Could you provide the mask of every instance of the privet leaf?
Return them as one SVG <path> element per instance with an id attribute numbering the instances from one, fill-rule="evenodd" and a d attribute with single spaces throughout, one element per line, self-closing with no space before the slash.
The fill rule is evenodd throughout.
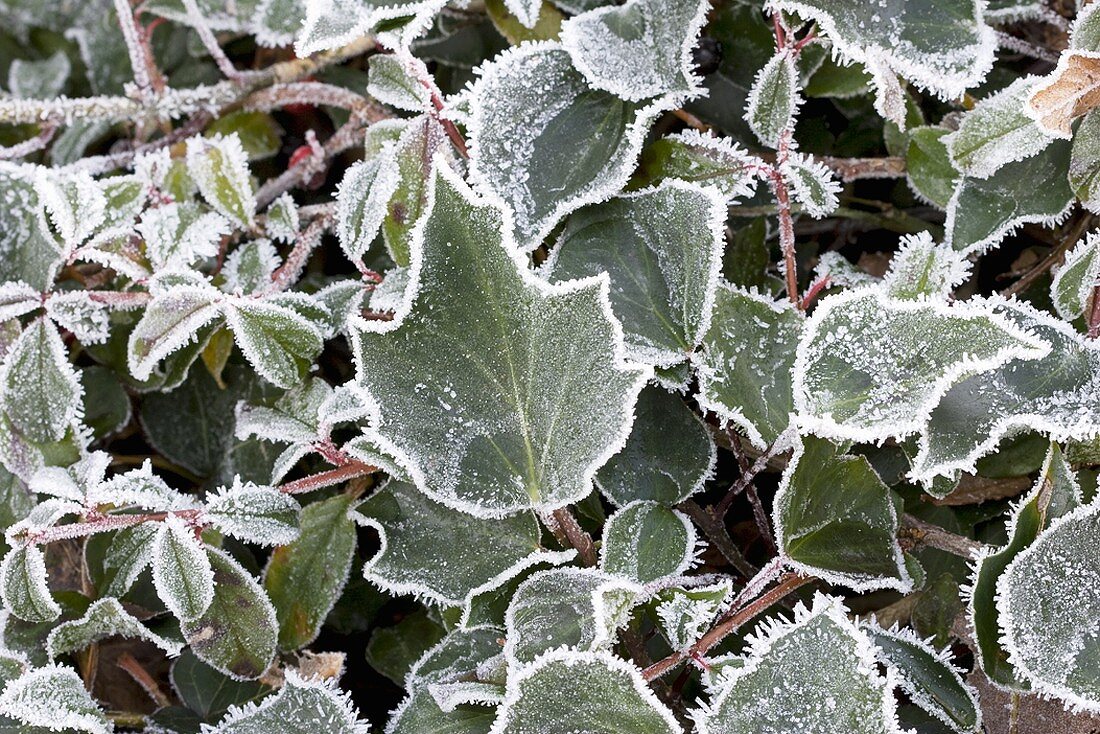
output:
<path id="1" fill-rule="evenodd" d="M 418 488 L 436 500 L 481 517 L 500 516 L 529 508 L 552 509 L 583 498 L 591 491 L 592 475 L 626 440 L 636 395 L 650 372 L 621 358 L 621 334 L 610 312 L 606 282 L 596 278 L 552 287 L 530 273 L 520 262 L 508 235 L 511 225 L 494 206 L 479 201 L 447 168 L 437 166 L 429 209 L 413 251 L 412 303 L 391 322 L 359 322 L 355 339 L 359 370 L 358 381 L 375 404 L 376 420 L 368 435 L 408 470 Z M 456 277 L 468 285 L 462 290 L 452 288 Z M 556 432 L 560 422 L 570 428 Z"/>
<path id="2" fill-rule="evenodd" d="M 360 719 L 358 712 L 347 693 L 340 691 L 333 681 L 306 679 L 293 669 L 287 669 L 285 685 L 276 693 L 257 704 L 249 704 L 242 707 L 234 706 L 216 726 L 202 725 L 203 734 L 264 734 L 277 731 L 284 734 L 313 734 L 319 732 L 335 734 L 367 734 L 369 727 L 366 721 Z"/>
<path id="3" fill-rule="evenodd" d="M 190 173 L 205 200 L 222 214 L 240 226 L 250 227 L 254 220 L 255 203 L 246 155 L 238 135 L 233 133 L 227 136 L 217 135 L 210 137 L 193 137 L 187 141 L 187 166 Z"/>
<path id="4" fill-rule="evenodd" d="M 664 367 L 686 360 L 701 339 L 708 325 L 721 264 L 726 204 L 716 190 L 673 180 L 652 188 L 582 209 L 569 217 L 548 265 L 548 274 L 555 280 L 577 279 L 607 272 L 610 280 L 612 309 L 622 324 L 630 358 Z"/>
<path id="5" fill-rule="evenodd" d="M 221 315 L 221 311 L 218 305 L 219 293 L 206 286 L 193 286 L 181 285 L 155 297 L 148 305 L 140 321 L 130 334 L 127 351 L 127 364 L 133 377 L 139 380 L 148 380 L 159 362 L 176 351 L 194 342 L 200 329 Z"/>
<path id="6" fill-rule="evenodd" d="M 720 138 L 711 133 L 704 133 L 691 129 L 656 140 L 643 154 L 642 169 L 650 180 L 661 178 L 674 178 L 717 187 L 727 199 L 749 198 L 754 193 L 759 162 L 729 138 Z"/>
<path id="7" fill-rule="evenodd" d="M 205 518 L 224 533 L 250 543 L 268 546 L 281 546 L 292 542 L 298 537 L 301 509 L 297 501 L 291 496 L 271 487 L 258 486 L 250 482 L 242 483 L 238 477 L 231 488 L 221 488 L 219 492 L 208 497 L 206 501 Z"/>
<path id="8" fill-rule="evenodd" d="M 605 524 L 600 552 L 600 567 L 606 572 L 644 585 L 662 578 L 681 575 L 691 567 L 695 561 L 697 538 L 695 527 L 685 515 L 653 501 L 636 501 L 627 505 L 612 515 Z"/>
<path id="9" fill-rule="evenodd" d="M 92 734 L 110 734 L 113 730 L 113 725 L 85 688 L 80 676 L 71 668 L 58 665 L 50 665 L 27 672 L 6 684 L 0 696 L 0 713 L 18 720 L 30 727 L 40 727 L 45 730 L 56 731 L 75 730 Z"/>
<path id="10" fill-rule="evenodd" d="M 30 441 L 43 443 L 62 439 L 81 410 L 82 387 L 76 372 L 69 363 L 64 345 L 56 329 L 45 318 L 39 318 L 29 325 L 7 351 L 0 372 L 0 403 L 13 426 Z"/>
<path id="11" fill-rule="evenodd" d="M 279 240 L 285 242 L 293 242 L 299 234 L 300 226 L 298 207 L 289 193 L 283 193 L 270 204 L 266 213 L 265 229 L 267 236 L 274 240 Z"/>
<path id="12" fill-rule="evenodd" d="M 886 588 L 907 592 L 913 584 L 896 538 L 898 527 L 898 500 L 880 478 L 865 457 L 846 455 L 826 440 L 807 436 L 796 444 L 794 453 L 784 473 L 774 503 L 774 522 L 777 545 L 796 569 L 857 591 Z"/>
<path id="13" fill-rule="evenodd" d="M 801 205 L 803 211 L 812 217 L 819 218 L 829 215 L 835 210 L 839 203 L 838 196 L 841 190 L 840 184 L 836 181 L 831 171 L 822 163 L 809 156 L 791 151 L 779 167 L 779 171 L 787 183 L 794 201 Z"/>
<path id="14" fill-rule="evenodd" d="M 152 560 L 153 582 L 161 599 L 172 613 L 181 620 L 197 618 L 208 609 L 214 597 L 214 574 L 204 546 L 196 536 L 194 530 L 176 516 L 170 516 L 162 524 L 154 541 Z"/>
<path id="15" fill-rule="evenodd" d="M 0 162 L 0 190 L 5 191 L 4 206 L 0 210 L 0 282 L 21 281 L 42 292 L 48 289 L 62 260 L 60 249 L 55 239 L 47 234 L 40 221 L 39 211 L 41 204 L 35 185 L 34 168 L 27 166 L 19 166 L 6 162 Z"/>
<path id="16" fill-rule="evenodd" d="M 382 103 L 398 109 L 414 112 L 424 112 L 431 104 L 430 94 L 427 88 L 411 75 L 406 67 L 395 54 L 376 54 L 369 59 L 369 77 L 367 91 L 370 96 Z"/>
<path id="17" fill-rule="evenodd" d="M 950 131 L 940 127 L 922 126 L 910 131 L 908 148 L 906 154 L 906 175 L 910 188 L 921 198 L 941 209 L 947 209 L 957 185 L 959 174 L 952 163 L 948 149 L 944 140 Z"/>
<path id="18" fill-rule="evenodd" d="M 289 389 L 297 385 L 308 367 L 323 348 L 322 336 L 315 325 L 292 309 L 275 303 L 239 298 L 226 302 L 225 313 L 227 322 L 244 356 L 260 375 L 277 386 Z"/>
<path id="19" fill-rule="evenodd" d="M 1051 286 L 1051 297 L 1056 310 L 1063 319 L 1070 321 L 1082 315 L 1090 305 L 1096 287 L 1100 282 L 1100 233 L 1091 233 L 1066 254 L 1063 263 L 1056 269 Z"/>
<path id="20" fill-rule="evenodd" d="M 226 292 L 239 295 L 262 293 L 271 287 L 271 277 L 282 262 L 270 240 L 262 239 L 244 243 L 231 252 L 226 259 L 223 270 L 225 281 L 223 288 Z"/>
<path id="21" fill-rule="evenodd" d="M 970 263 L 964 255 L 947 245 L 935 243 L 930 234 L 924 232 L 917 235 L 902 236 L 898 251 L 891 260 L 890 267 L 883 280 L 883 285 L 888 294 L 894 298 L 918 300 L 924 298 L 944 300 L 969 276 Z"/>
<path id="22" fill-rule="evenodd" d="M 217 212 L 204 211 L 199 205 L 193 202 L 167 203 L 145 212 L 136 228 L 145 242 L 145 255 L 157 271 L 188 267 L 200 259 L 216 256 L 221 238 L 230 233 L 231 227 L 229 220 Z"/>
<path id="23" fill-rule="evenodd" d="M 0 563 L 0 595 L 4 608 L 20 619 L 30 622 L 41 622 L 55 620 L 61 613 L 61 608 L 53 599 L 48 588 L 44 556 L 40 549 L 33 545 L 24 545 L 11 548 Z"/>
<path id="24" fill-rule="evenodd" d="M 72 250 L 89 237 L 104 221 L 107 202 L 105 194 L 88 173 L 81 171 L 66 175 L 41 168 L 37 171 L 36 188 L 49 222 L 67 249 Z"/>
<path id="25" fill-rule="evenodd" d="M 771 148 L 778 148 L 782 134 L 792 126 L 795 114 L 801 102 L 799 76 L 794 56 L 791 52 L 784 50 L 775 54 L 758 73 L 754 80 L 748 97 L 745 118 L 750 128 L 762 144 Z"/>
<path id="26" fill-rule="evenodd" d="M 342 248 L 350 260 L 359 261 L 376 237 L 386 213 L 386 208 L 399 183 L 399 172 L 396 160 L 390 148 L 386 148 L 371 159 L 356 163 L 348 169 L 337 190 L 337 234 Z"/>
<path id="27" fill-rule="evenodd" d="M 52 629 L 46 640 L 46 652 L 52 658 L 81 650 L 100 640 L 112 637 L 134 638 L 152 643 L 173 657 L 179 654 L 183 647 L 182 642 L 155 634 L 124 609 L 116 598 L 106 597 L 93 603 L 80 619 L 65 622 Z"/>
<path id="28" fill-rule="evenodd" d="M 158 525 L 154 523 L 144 523 L 119 531 L 113 538 L 104 558 L 104 570 L 107 583 L 104 593 L 110 596 L 121 597 L 132 587 L 141 573 L 152 561 L 154 540 L 158 532 Z"/>
<path id="29" fill-rule="evenodd" d="M 966 176 L 981 179 L 988 178 L 1005 164 L 1031 157 L 1052 143 L 1053 137 L 1047 133 L 1024 111 L 1025 103 L 1037 80 L 1035 77 L 1024 77 L 980 102 L 963 117 L 958 129 L 943 138 L 955 166 Z"/>

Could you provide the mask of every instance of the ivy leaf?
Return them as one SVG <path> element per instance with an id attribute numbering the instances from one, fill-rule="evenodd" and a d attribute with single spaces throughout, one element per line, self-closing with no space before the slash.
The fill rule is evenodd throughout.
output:
<path id="1" fill-rule="evenodd" d="M 882 676 L 875 665 L 874 648 L 866 636 L 847 617 L 839 599 L 816 595 L 812 607 L 797 606 L 793 621 L 773 620 L 751 638 L 741 665 L 727 667 L 717 682 L 718 692 L 704 709 L 693 713 L 700 734 L 748 734 L 752 732 L 835 732 L 838 724 L 852 734 L 903 734 L 897 721 L 892 678 Z M 776 681 L 782 681 L 782 688 L 776 689 Z"/>
<path id="2" fill-rule="evenodd" d="M 232 708 L 215 727 L 202 727 L 209 734 L 264 734 L 277 731 L 292 734 L 322 731 L 333 734 L 367 734 L 369 727 L 366 721 L 361 720 L 349 694 L 339 690 L 333 681 L 307 680 L 293 669 L 287 669 L 285 685 L 261 703 Z"/>
<path id="3" fill-rule="evenodd" d="M 923 232 L 917 235 L 904 235 L 883 279 L 883 285 L 887 293 L 894 298 L 916 300 L 927 298 L 938 300 L 947 300 L 953 290 L 964 282 L 969 275 L 970 263 L 966 256 L 947 245 L 935 243 L 929 233 Z"/>
<path id="4" fill-rule="evenodd" d="M 251 227 L 254 220 L 255 202 L 246 155 L 239 137 L 235 132 L 225 136 L 218 134 L 211 137 L 194 137 L 187 140 L 187 168 L 205 200 L 228 219 L 242 227 Z"/>
<path id="5" fill-rule="evenodd" d="M 794 397 L 801 424 L 819 436 L 858 441 L 876 441 L 891 436 L 903 437 L 920 430 L 926 417 L 950 388 L 970 376 L 992 370 L 1011 361 L 1034 359 L 1045 353 L 1045 345 L 982 301 L 944 305 L 936 302 L 900 300 L 886 295 L 877 287 L 863 287 L 824 299 L 807 322 L 794 366 Z"/>
<path id="6" fill-rule="evenodd" d="M 778 147 L 782 134 L 792 125 L 795 114 L 802 101 L 800 94 L 799 76 L 793 53 L 781 50 L 757 73 L 748 96 L 745 118 L 751 130 L 762 144 L 773 149 Z"/>
<path id="7" fill-rule="evenodd" d="M 1093 111 L 1086 115 L 1078 126 L 1073 138 L 1068 177 L 1069 183 L 1084 207 L 1094 213 L 1100 210 L 1100 149 L 1100 112 Z"/>
<path id="8" fill-rule="evenodd" d="M 383 490 L 374 494 L 360 505 L 354 519 L 378 530 L 382 550 L 364 566 L 364 574 L 368 580 L 391 594 L 411 594 L 436 601 L 444 605 L 468 607 L 473 597 L 482 592 L 496 588 L 538 563 L 562 563 L 572 558 L 574 552 L 549 552 L 540 548 L 541 527 L 530 511 L 497 520 L 488 520 L 465 515 L 431 500 L 413 486 L 403 482 L 391 481 Z"/>
<path id="9" fill-rule="evenodd" d="M 1003 644 L 1007 651 L 1010 664 L 1037 692 L 1058 698 L 1079 711 L 1100 712 L 1100 651 L 1096 643 L 1094 610 L 1100 602 L 1097 585 L 1091 582 L 1100 577 L 1095 550 L 1100 540 L 1100 504 L 1094 503 L 1072 511 L 1052 522 L 1030 546 L 1016 555 L 996 583 L 996 603 Z"/>
<path id="10" fill-rule="evenodd" d="M 644 594 L 644 589 L 638 584 L 591 569 L 555 568 L 536 572 L 519 585 L 509 605 L 505 616 L 506 638 L 504 654 L 510 665 L 525 665 L 532 662 L 549 650 L 565 647 L 582 651 L 604 649 L 613 644 L 616 630 L 626 622 L 634 605 Z"/>
<path id="11" fill-rule="evenodd" d="M 420 689 L 413 692 L 392 714 L 387 727 L 388 734 L 420 734 L 424 732 L 445 732 L 449 734 L 489 734 L 497 713 L 495 709 L 482 706 L 459 706 L 451 711 L 443 711 L 427 689 Z"/>
<path id="12" fill-rule="evenodd" d="M 1090 306 L 1095 289 L 1100 282 L 1100 233 L 1091 233 L 1066 254 L 1063 263 L 1055 271 L 1051 287 L 1051 295 L 1054 306 L 1060 316 L 1069 322 L 1085 313 Z"/>
<path id="13" fill-rule="evenodd" d="M 589 495 L 593 473 L 626 441 L 634 403 L 649 370 L 624 361 L 618 326 L 611 315 L 606 282 L 599 278 L 551 287 L 522 266 L 506 234 L 511 226 L 494 205 L 480 202 L 447 168 L 437 165 L 429 209 L 414 254 L 410 288 L 415 298 L 393 322 L 359 322 L 355 339 L 358 364 L 371 366 L 359 371 L 358 382 L 376 405 L 374 426 L 367 434 L 409 471 L 418 488 L 436 500 L 480 517 L 498 517 L 525 509 L 554 509 Z M 456 277 L 468 285 L 454 290 Z"/>
<path id="14" fill-rule="evenodd" d="M 1025 103 L 1037 81 L 1036 77 L 1029 76 L 1017 80 L 1005 88 L 978 103 L 971 111 L 964 115 L 958 129 L 944 137 L 952 162 L 966 176 L 981 179 L 990 177 L 1005 164 L 1029 158 L 1046 148 L 1054 138 L 1045 131 L 1024 111 Z"/>
<path id="15" fill-rule="evenodd" d="M 203 544 L 197 539 L 193 530 L 176 516 L 170 515 L 162 524 L 154 541 L 152 555 L 152 576 L 158 595 L 172 613 L 181 620 L 197 618 L 208 609 L 214 597 L 214 574 Z"/>
<path id="16" fill-rule="evenodd" d="M 574 66 L 593 88 L 609 92 L 627 101 L 636 102 L 663 95 L 674 94 L 682 101 L 699 94 L 701 80 L 694 71 L 692 49 L 706 18 L 709 3 L 698 0 L 630 0 L 622 6 L 601 7 L 575 16 L 561 25 L 561 43 L 570 55 Z"/>
<path id="17" fill-rule="evenodd" d="M 975 562 L 968 611 L 976 643 L 975 651 L 983 671 L 990 680 L 1002 686 L 1025 690 L 1029 687 L 1015 672 L 1001 643 L 1000 613 L 996 603 L 996 583 L 1013 559 L 1033 543 L 1040 533 L 1056 519 L 1067 514 L 1081 505 L 1081 490 L 1075 475 L 1057 444 L 1052 442 L 1035 485 L 1011 511 L 1007 527 L 1008 543 L 996 551 L 983 552 Z"/>
<path id="18" fill-rule="evenodd" d="M 500 647 L 503 630 L 494 626 L 478 626 L 467 629 L 459 628 L 449 633 L 415 662 L 405 678 L 405 688 L 412 693 L 426 688 L 444 711 L 453 711 L 461 699 L 461 703 L 496 704 L 503 698 L 503 686 L 484 679 L 495 677 L 494 669 L 501 671 L 504 662 Z"/>
<path id="19" fill-rule="evenodd" d="M 278 628 L 273 607 L 256 580 L 230 556 L 222 551 L 206 545 L 205 549 L 213 572 L 214 596 L 206 612 L 197 618 L 181 620 L 181 629 L 192 650 L 202 661 L 237 680 L 258 678 L 268 669 L 275 655 Z"/>
<path id="20" fill-rule="evenodd" d="M 258 486 L 250 482 L 242 483 L 238 476 L 231 488 L 222 487 L 218 492 L 207 498 L 205 516 L 213 525 L 224 533 L 250 543 L 267 546 L 281 546 L 292 542 L 298 537 L 301 509 L 297 501 L 291 496 L 271 487 Z"/>
<path id="21" fill-rule="evenodd" d="M 151 631 L 125 610 L 116 598 L 106 597 L 93 602 L 81 618 L 63 623 L 51 630 L 46 640 L 46 653 L 52 658 L 81 650 L 100 640 L 112 637 L 120 637 L 138 639 L 149 642 L 163 650 L 171 657 L 178 655 L 183 647 L 182 642 L 166 638 Z"/>
<path id="22" fill-rule="evenodd" d="M 73 669 L 58 665 L 50 665 L 27 672 L 6 684 L 0 696 L 0 714 L 11 717 L 30 727 L 40 727 L 44 730 L 54 731 L 75 730 L 92 734 L 110 734 L 113 730 L 113 725 L 85 688 L 80 676 Z"/>
<path id="23" fill-rule="evenodd" d="M 778 301 L 754 291 L 747 291 L 723 283 L 717 290 L 710 327 L 703 339 L 703 349 L 692 357 L 699 383 L 698 401 L 701 407 L 738 426 L 755 446 L 763 448 L 775 441 L 787 427 L 794 408 L 792 393 L 791 373 L 804 319 L 799 311 L 787 302 Z"/>
<path id="24" fill-rule="evenodd" d="M 648 386 L 639 395 L 634 424 L 626 445 L 597 472 L 595 481 L 601 492 L 617 505 L 626 505 L 636 500 L 648 500 L 672 506 L 701 490 L 705 482 L 712 476 L 716 462 L 716 449 L 708 428 L 681 398 L 658 387 Z"/>
<path id="25" fill-rule="evenodd" d="M 546 270 L 557 281 L 582 278 L 608 272 L 612 309 L 622 323 L 629 356 L 636 360 L 665 367 L 685 360 L 700 341 L 709 323 L 710 309 L 720 272 L 726 204 L 716 190 L 670 179 L 658 187 L 620 197 L 577 211 L 568 218 Z"/>
<path id="26" fill-rule="evenodd" d="M 682 132 L 661 138 L 648 146 L 642 157 L 641 172 L 646 181 L 671 178 L 717 187 L 728 200 L 751 198 L 755 190 L 758 161 L 730 139 L 689 129 Z"/>
<path id="27" fill-rule="evenodd" d="M 227 323 L 232 330 L 237 344 L 248 361 L 263 378 L 278 386 L 289 389 L 300 383 L 305 372 L 323 348 L 322 335 L 316 326 L 297 312 L 283 305 L 244 298 L 235 298 L 225 302 L 224 309 Z"/>
<path id="28" fill-rule="evenodd" d="M 486 66 L 473 89 L 469 126 L 471 179 L 482 189 L 501 198 L 514 212 L 513 232 L 521 248 L 534 250 L 565 215 L 585 204 L 601 201 L 620 190 L 633 170 L 650 122 L 673 101 L 663 97 L 642 108 L 603 91 L 591 89 L 582 74 L 573 67 L 569 54 L 557 43 L 537 42 L 509 49 Z M 522 147 L 528 154 L 518 160 L 512 151 Z"/>
<path id="29" fill-rule="evenodd" d="M 11 548 L 0 563 L 0 595 L 4 608 L 20 619 L 30 622 L 43 622 L 55 620 L 61 613 L 61 608 L 51 595 L 48 587 L 44 555 L 38 547 L 33 545 L 24 545 Z"/>
<path id="30" fill-rule="evenodd" d="M 605 523 L 600 551 L 600 566 L 607 573 L 645 584 L 667 577 L 683 575 L 696 561 L 696 547 L 698 540 L 694 525 L 681 513 L 650 501 L 636 501 L 627 505 L 613 514 Z"/>
<path id="31" fill-rule="evenodd" d="M 412 112 L 423 112 L 431 106 L 430 94 L 427 88 L 411 75 L 406 67 L 395 54 L 376 54 L 369 59 L 369 73 L 367 91 L 370 96 L 382 103 L 394 108 Z"/>
<path id="32" fill-rule="evenodd" d="M 918 197 L 941 209 L 946 209 L 958 184 L 959 174 L 953 165 L 945 140 L 950 131 L 940 127 L 922 126 L 911 130 L 909 134 L 909 142 L 906 154 L 906 175 L 910 187 Z"/>
<path id="33" fill-rule="evenodd" d="M 594 734 L 616 734 L 621 731 L 636 734 L 678 734 L 681 729 L 674 716 L 648 687 L 637 668 L 608 653 L 559 650 L 543 655 L 509 680 L 507 696 L 490 734 L 543 734 L 547 732 L 585 731 Z M 615 701 L 613 708 L 606 704 Z"/>
<path id="34" fill-rule="evenodd" d="M 187 345 L 195 342 L 200 329 L 222 315 L 218 303 L 220 296 L 214 289 L 205 285 L 178 285 L 155 297 L 148 305 L 138 324 L 130 334 L 127 349 L 127 365 L 132 376 L 138 380 L 148 380 L 159 362 Z"/>
<path id="35" fill-rule="evenodd" d="M 954 248 L 969 253 L 982 252 L 997 245 L 1007 236 L 1025 223 L 1037 223 L 1049 226 L 1062 220 L 1068 213 L 1074 200 L 1074 195 L 1067 180 L 1071 145 L 1064 141 L 1056 141 L 1037 154 L 1024 160 L 1006 164 L 985 180 L 962 176 L 947 206 L 946 239 Z"/>
<path id="36" fill-rule="evenodd" d="M 82 402 L 82 386 L 74 369 L 69 363 L 64 345 L 56 329 L 45 318 L 39 318 L 27 326 L 8 350 L 0 367 L 0 403 L 15 429 L 32 442 L 44 443 L 61 440 L 80 413 Z"/>
<path id="37" fill-rule="evenodd" d="M 353 500 L 347 495 L 338 495 L 306 506 L 301 512 L 301 533 L 294 542 L 274 550 L 264 573 L 264 588 L 274 605 L 279 628 L 279 647 L 285 650 L 294 650 L 306 646 L 316 638 L 325 619 L 339 598 L 347 582 L 356 546 L 355 526 L 348 514 Z"/>
<path id="38" fill-rule="evenodd" d="M 909 591 L 913 584 L 897 541 L 899 500 L 883 482 L 865 457 L 846 455 L 824 439 L 807 437 L 796 443 L 794 453 L 784 473 L 774 503 L 774 522 L 777 544 L 794 568 L 860 592 L 883 588 L 894 588 L 904 593 Z"/>

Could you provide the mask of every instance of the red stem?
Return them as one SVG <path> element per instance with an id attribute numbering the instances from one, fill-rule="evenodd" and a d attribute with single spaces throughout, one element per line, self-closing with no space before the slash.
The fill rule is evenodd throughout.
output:
<path id="1" fill-rule="evenodd" d="M 351 462 L 343 466 L 299 479 L 280 486 L 280 491 L 289 494 L 299 494 L 309 492 L 375 473 L 381 469 L 353 459 Z"/>

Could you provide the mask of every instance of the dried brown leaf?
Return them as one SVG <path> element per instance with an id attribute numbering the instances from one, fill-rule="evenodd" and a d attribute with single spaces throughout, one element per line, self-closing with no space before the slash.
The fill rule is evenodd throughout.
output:
<path id="1" fill-rule="evenodd" d="M 1092 52 L 1076 50 L 1063 54 L 1055 71 L 1051 73 L 1049 80 L 1037 86 L 1028 103 L 1038 123 L 1050 133 L 1066 138 L 1070 138 L 1072 121 L 1100 105 L 1100 56 Z"/>

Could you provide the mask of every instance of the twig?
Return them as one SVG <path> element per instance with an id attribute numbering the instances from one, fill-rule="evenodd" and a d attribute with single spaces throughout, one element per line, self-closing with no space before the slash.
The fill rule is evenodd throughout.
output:
<path id="1" fill-rule="evenodd" d="M 380 469 L 362 462 L 354 460 L 346 465 L 312 475 L 279 486 L 280 491 L 287 494 L 301 494 L 337 484 L 380 471 Z"/>
<path id="2" fill-rule="evenodd" d="M 781 435 L 762 453 L 747 471 L 743 470 L 741 474 L 728 490 L 726 494 L 715 507 L 715 513 L 720 518 L 724 518 L 736 496 L 742 492 L 755 478 L 761 472 L 765 469 L 773 458 L 788 448 L 785 436 Z"/>
<path id="3" fill-rule="evenodd" d="M 352 111 L 363 110 L 376 103 L 348 89 L 331 84 L 310 81 L 278 84 L 255 92 L 244 101 L 243 108 L 247 110 L 265 112 L 291 105 L 302 104 L 335 107 Z"/>
<path id="4" fill-rule="evenodd" d="M 233 81 L 240 81 L 245 75 L 239 72 L 223 51 L 205 19 L 195 0 L 182 0 L 191 25 L 196 31 L 202 43 L 224 76 Z"/>
<path id="5" fill-rule="evenodd" d="M 125 44 L 127 49 L 136 87 L 142 97 L 151 94 L 151 81 L 144 50 L 135 20 L 133 10 L 128 0 L 113 0 Z"/>
<path id="6" fill-rule="evenodd" d="M 1091 306 L 1088 317 L 1088 337 L 1094 339 L 1100 336 L 1100 282 L 1093 289 L 1091 299 Z"/>
<path id="7" fill-rule="evenodd" d="M 271 292 L 284 291 L 297 281 L 311 253 L 320 244 L 323 234 L 332 221 L 331 217 L 321 216 L 316 218 L 299 234 L 291 251 L 284 262 L 271 276 L 271 282 L 267 290 Z"/>
<path id="8" fill-rule="evenodd" d="M 1065 252 L 1069 250 L 1079 239 L 1081 235 L 1093 220 L 1092 215 L 1084 214 L 1076 223 L 1072 230 L 1066 234 L 1050 253 L 1039 263 L 1010 286 L 1001 291 L 1001 294 L 1007 297 L 1020 294 L 1025 290 L 1040 276 L 1062 261 Z"/>
<path id="9" fill-rule="evenodd" d="M 1053 64 L 1058 63 L 1058 55 L 1040 46 L 1001 31 L 995 31 L 997 44 L 1000 48 L 1012 51 Z"/>
<path id="10" fill-rule="evenodd" d="M 924 521 L 906 513 L 902 518 L 901 527 L 898 533 L 899 539 L 910 541 L 914 547 L 922 545 L 944 551 L 963 558 L 971 559 L 984 547 L 981 543 L 966 537 L 954 534 L 938 526 Z"/>
<path id="11" fill-rule="evenodd" d="M 59 127 L 55 123 L 47 122 L 42 124 L 39 133 L 33 137 L 10 146 L 0 146 L 0 159 L 7 160 L 19 159 L 39 150 L 46 148 L 53 139 Z"/>
<path id="12" fill-rule="evenodd" d="M 800 308 L 801 304 L 798 288 L 794 230 L 789 191 L 787 184 L 779 169 L 786 161 L 789 154 L 792 132 L 789 127 L 780 136 L 776 165 L 771 176 L 771 185 L 777 201 L 778 211 L 780 244 L 784 259 L 784 273 L 788 298 L 795 306 Z"/>
<path id="13" fill-rule="evenodd" d="M 906 173 L 906 162 L 905 158 L 892 156 L 877 158 L 842 158 L 827 156 L 818 159 L 837 174 L 845 183 L 859 179 L 876 179 L 899 178 L 904 177 Z"/>
<path id="14" fill-rule="evenodd" d="M 124 671 L 146 692 L 158 707 L 165 707 L 171 705 L 171 699 L 162 689 L 155 679 L 130 652 L 123 652 L 116 661 L 116 666 Z"/>
<path id="15" fill-rule="evenodd" d="M 597 558 L 593 541 L 591 537 L 579 524 L 567 506 L 553 511 L 551 515 L 553 521 L 552 525 L 557 527 L 568 545 L 576 549 L 583 564 L 587 566 L 597 566 Z M 552 533 L 555 527 L 550 527 Z"/>

